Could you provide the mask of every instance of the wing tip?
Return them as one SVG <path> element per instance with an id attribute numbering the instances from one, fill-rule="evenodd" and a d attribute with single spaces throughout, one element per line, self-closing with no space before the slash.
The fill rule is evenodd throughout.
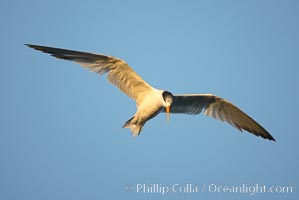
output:
<path id="1" fill-rule="evenodd" d="M 30 48 L 34 48 L 34 49 L 38 47 L 39 46 L 35 45 L 26 43 L 23 45 L 30 47 Z"/>
<path id="2" fill-rule="evenodd" d="M 258 137 L 260 136 L 264 139 L 270 140 L 271 141 L 276 142 L 275 138 L 267 131 L 265 130 L 262 132 L 258 132 L 246 130 L 247 131 L 251 133 L 252 133 Z"/>
<path id="3" fill-rule="evenodd" d="M 267 139 L 271 141 L 276 142 L 275 138 L 270 134 L 268 132 L 267 135 L 262 138 Z"/>
<path id="4" fill-rule="evenodd" d="M 248 132 L 253 134 L 257 136 L 258 137 L 263 137 L 261 138 L 269 140 L 275 142 L 276 142 L 275 138 L 269 133 L 268 132 L 260 133 L 255 132 L 244 129 L 237 129 L 241 132 L 243 132 L 243 130 L 248 131 Z"/>
<path id="5" fill-rule="evenodd" d="M 29 47 L 33 49 L 45 52 L 44 49 L 46 48 L 50 48 L 48 47 L 38 45 L 28 44 L 24 44 L 24 45 Z"/>
<path id="6" fill-rule="evenodd" d="M 258 136 L 260 136 L 265 139 L 269 139 L 268 140 L 276 142 L 275 138 L 264 128 L 261 126 L 259 127 L 263 130 L 259 133 L 258 132 Z"/>

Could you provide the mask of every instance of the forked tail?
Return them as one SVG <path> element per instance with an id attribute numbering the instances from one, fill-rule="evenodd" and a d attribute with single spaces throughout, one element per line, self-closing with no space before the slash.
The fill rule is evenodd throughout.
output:
<path id="1" fill-rule="evenodd" d="M 144 124 L 138 124 L 134 121 L 137 121 L 135 120 L 135 116 L 131 118 L 121 127 L 125 128 L 129 128 L 132 133 L 133 138 L 139 135 L 142 130 L 142 128 Z"/>

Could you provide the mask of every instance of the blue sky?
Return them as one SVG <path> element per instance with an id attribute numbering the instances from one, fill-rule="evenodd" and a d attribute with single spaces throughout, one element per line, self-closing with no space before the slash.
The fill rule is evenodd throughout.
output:
<path id="1" fill-rule="evenodd" d="M 299 2 L 290 0 L 284 1 L 147 1 L 5 1 L 0 2 L 1 42 L 1 55 L 2 59 L 0 85 L 1 92 L 0 107 L 0 199 L 14 200 L 21 199 L 137 199 L 249 199 L 298 199 L 299 180 L 297 119 L 299 97 L 298 92 L 299 39 L 298 18 Z M 153 86 L 176 93 L 212 93 L 227 99 L 237 105 L 260 123 L 273 135 L 277 142 L 273 142 L 256 137 L 246 132 L 240 133 L 229 125 L 201 115 L 197 116 L 172 115 L 170 123 L 166 124 L 166 118 L 163 114 L 147 123 L 139 137 L 132 140 L 129 130 L 120 128 L 135 112 L 135 103 L 108 83 L 106 79 L 90 72 L 73 63 L 56 59 L 25 47 L 24 43 L 38 44 L 106 54 L 124 59 L 139 74 Z M 213 193 L 207 189 L 213 184 L 220 186 L 262 185 L 279 187 L 292 186 L 293 193 L 260 193 L 253 195 L 246 193 Z M 191 194 L 170 192 L 166 194 L 136 192 L 137 184 L 158 184 L 170 187 L 176 184 L 185 185 L 189 183 L 199 187 L 200 192 Z M 133 191 L 125 192 L 125 185 L 131 185 Z M 201 192 L 204 184 L 205 190 Z"/>

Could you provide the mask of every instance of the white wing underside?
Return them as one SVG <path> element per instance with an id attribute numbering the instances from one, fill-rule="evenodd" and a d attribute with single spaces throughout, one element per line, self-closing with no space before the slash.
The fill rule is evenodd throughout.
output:
<path id="1" fill-rule="evenodd" d="M 123 92 L 130 97 L 136 101 L 137 105 L 141 105 L 140 104 L 148 93 L 153 91 L 153 87 L 146 82 L 135 72 L 130 68 L 126 62 L 120 59 L 114 57 L 98 54 L 76 51 L 49 47 L 33 45 L 27 45 L 30 47 L 43 52 L 48 53 L 57 58 L 62 59 L 73 61 L 90 70 L 90 71 L 98 73 L 100 76 L 107 72 L 107 77 L 110 82 L 116 86 Z"/>

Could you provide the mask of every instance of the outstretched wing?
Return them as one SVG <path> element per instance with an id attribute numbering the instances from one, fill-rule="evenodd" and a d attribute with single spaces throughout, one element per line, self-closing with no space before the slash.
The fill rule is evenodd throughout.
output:
<path id="1" fill-rule="evenodd" d="M 253 119 L 237 107 L 228 101 L 224 99 L 214 95 L 210 94 L 190 94 L 188 95 L 175 95 L 170 109 L 171 113 L 194 114 L 199 114 L 204 110 L 205 115 L 207 115 L 216 119 L 227 122 L 236 128 L 241 131 L 245 130 L 257 136 L 260 136 L 266 139 L 276 141 L 266 129 L 265 129 Z"/>
<path id="2" fill-rule="evenodd" d="M 138 105 L 142 102 L 144 98 L 153 88 L 140 77 L 137 73 L 132 70 L 126 62 L 120 59 L 113 57 L 99 54 L 83 52 L 64 49 L 42 46 L 27 44 L 27 46 L 40 51 L 50 54 L 54 57 L 67 60 L 73 61 L 79 64 L 93 72 L 95 72 L 101 75 L 107 72 L 108 74 L 107 78 L 110 82 L 116 86 L 123 92 L 136 101 Z"/>

